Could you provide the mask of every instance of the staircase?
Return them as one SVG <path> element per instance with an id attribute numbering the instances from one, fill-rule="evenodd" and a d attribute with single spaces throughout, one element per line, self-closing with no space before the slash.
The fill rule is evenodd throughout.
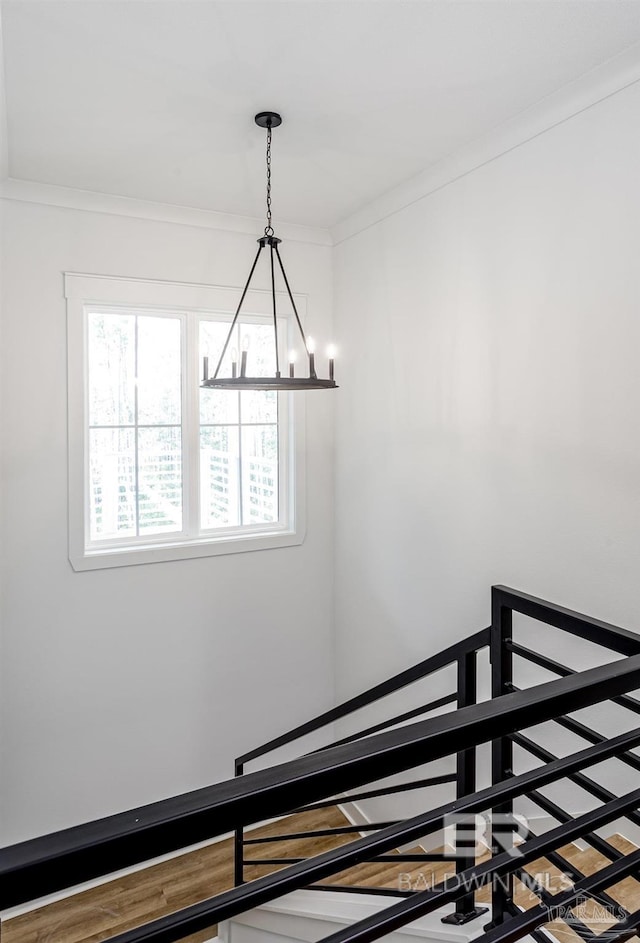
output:
<path id="1" fill-rule="evenodd" d="M 387 862 L 358 865 L 319 883 L 329 888 L 337 884 L 343 889 L 353 885 L 374 892 L 381 889 L 393 891 L 410 887 L 416 891 L 434 888 L 455 875 L 455 861 L 405 862 Z M 625 910 L 630 913 L 640 909 L 640 881 L 632 875 L 610 889 L 603 899 L 587 898 L 579 904 L 577 915 L 587 928 L 598 936 L 614 925 L 616 916 L 622 920 Z M 609 863 L 609 859 L 591 847 L 582 848 L 575 841 L 558 849 L 558 855 L 573 867 L 573 872 L 588 876 L 594 875 Z M 540 882 L 547 892 L 553 895 L 574 885 L 571 876 L 557 864 L 546 858 L 540 858 L 530 863 L 524 871 Z M 336 807 L 308 820 L 309 812 L 295 817 L 295 828 L 299 830 L 326 829 L 350 825 L 350 821 Z M 332 838 L 294 840 L 286 844 L 286 855 L 308 857 L 346 842 L 337 836 Z M 545 925 L 546 931 L 559 943 L 574 943 L 582 939 L 564 920 L 556 919 Z M 526 910 L 540 904 L 541 898 L 517 878 L 514 882 L 513 900 L 516 907 Z M 626 855 L 638 850 L 638 846 L 620 834 L 611 834 L 603 840 L 609 847 Z M 491 903 L 491 888 L 486 887 L 475 893 L 475 904 L 489 907 Z M 275 857 L 285 851 L 283 846 L 262 845 L 261 858 Z M 249 877 L 261 877 L 283 866 L 254 865 L 257 873 L 249 872 Z M 490 859 L 491 851 L 487 848 L 477 848 L 476 861 L 480 863 Z M 278 835 L 279 823 L 273 823 L 269 828 L 261 831 L 261 838 Z M 406 854 L 425 857 L 425 850 L 419 845 L 407 850 Z M 441 846 L 435 853 L 445 855 L 447 850 Z M 294 823 L 290 818 L 289 824 L 292 828 Z"/>
<path id="2" fill-rule="evenodd" d="M 195 903 L 232 887 L 233 865 L 231 842 L 227 839 L 100 886 L 29 911 L 2 924 L 2 943 L 94 943 Z M 438 861 L 423 863 L 389 862 L 358 865 L 321 882 L 325 887 L 354 885 L 374 892 L 378 889 L 396 890 L 409 886 L 417 890 L 437 886 L 455 874 L 455 863 Z M 349 842 L 349 836 L 333 836 L 295 839 L 283 845 L 279 842 L 261 845 L 260 859 L 282 856 L 306 858 Z M 337 805 L 331 808 L 290 816 L 287 826 L 301 833 L 351 826 L 351 822 Z M 592 848 L 581 849 L 575 842 L 558 850 L 562 857 L 585 875 L 593 875 L 607 863 L 605 858 Z M 543 857 L 525 868 L 531 876 L 543 877 L 544 888 L 554 894 L 570 885 L 566 872 Z M 589 899 L 581 905 L 580 916 L 586 926 L 598 935 L 611 926 L 613 907 Z M 630 912 L 640 909 L 640 883 L 631 876 L 610 890 L 610 898 Z M 514 889 L 514 903 L 524 910 L 539 903 L 538 895 L 516 879 Z M 546 928 L 559 943 L 574 943 L 581 938 L 560 919 L 548 924 Z M 637 850 L 637 845 L 618 834 L 606 837 L 607 844 L 625 854 Z M 204 943 L 217 937 L 218 926 L 212 927 L 183 939 L 181 943 Z M 266 840 L 279 834 L 281 823 L 274 822 L 252 831 L 252 837 Z M 285 866 L 258 864 L 248 877 L 261 877 Z M 484 888 L 475 894 L 476 905 L 491 905 L 490 888 Z M 486 861 L 491 855 L 489 849 L 478 849 L 477 862 Z M 424 855 L 424 849 L 417 844 L 407 854 Z M 286 936 L 290 936 L 287 919 L 279 921 Z M 445 848 L 436 851 L 444 855 Z"/>
<path id="3" fill-rule="evenodd" d="M 484 943 L 508 943 L 520 939 L 620 943 L 633 938 L 640 925 L 640 850 L 623 833 L 634 835 L 640 822 L 640 790 L 630 777 L 640 771 L 640 728 L 634 725 L 640 702 L 629 693 L 640 688 L 640 636 L 505 587 L 492 588 L 492 625 L 236 760 L 236 779 L 0 851 L 0 907 L 9 908 L 36 902 L 25 914 L 2 917 L 2 943 L 167 943 L 210 940 L 218 923 L 236 921 L 250 937 L 252 914 L 284 913 L 301 898 L 318 900 L 313 913 L 339 909 L 335 926 L 324 930 L 326 943 L 365 943 L 392 934 L 420 934 L 443 940 L 481 938 Z M 396 810 L 408 800 L 421 811 L 406 819 L 352 823 L 343 813 L 354 803 L 363 808 L 373 800 Z M 36 899 L 167 854 L 171 859 L 41 907 Z M 571 656 L 579 639 L 599 652 L 595 668 L 572 667 L 555 660 L 559 637 Z M 380 717 L 379 707 L 391 695 L 417 690 L 422 683 L 428 687 L 415 706 Z M 482 652 L 490 650 L 491 700 L 478 703 L 477 681 Z M 491 784 L 478 789 L 476 760 L 483 743 L 491 749 Z M 490 847 L 478 846 L 469 826 L 480 813 L 491 818 Z M 298 757 L 252 773 L 246 767 L 285 747 Z M 536 831 L 516 815 L 524 803 L 541 811 L 550 825 Z M 235 837 L 178 855 L 179 849 L 211 840 L 235 828 Z M 571 748 L 552 753 L 556 729 L 571 738 Z M 373 704 L 378 712 L 375 723 L 364 724 L 356 715 Z M 436 841 L 455 834 L 457 854 Z M 318 748 L 308 741 L 323 732 L 331 742 Z M 608 721 L 616 710 L 615 735 L 604 733 Z M 532 681 L 523 666 L 544 673 Z M 447 672 L 451 688 L 441 686 Z"/>

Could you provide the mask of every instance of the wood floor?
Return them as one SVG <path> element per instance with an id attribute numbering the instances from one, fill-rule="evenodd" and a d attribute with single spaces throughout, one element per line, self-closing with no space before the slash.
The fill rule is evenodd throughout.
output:
<path id="1" fill-rule="evenodd" d="M 233 855 L 232 840 L 228 839 L 178 857 L 3 922 L 1 928 L 1 943 L 98 943 L 118 933 L 153 920 L 224 891 L 233 886 Z M 330 838 L 317 838 L 260 847 L 260 857 L 309 856 L 352 839 L 349 835 Z M 337 808 L 292 815 L 287 821 L 287 827 L 294 831 L 309 831 L 348 824 Z M 282 832 L 282 824 L 274 823 L 252 831 L 252 837 L 268 836 Z M 201 943 L 216 935 L 216 927 L 185 938 L 184 943 Z M 274 868 L 248 868 L 246 876 L 248 880 Z"/>
<path id="2" fill-rule="evenodd" d="M 3 922 L 1 928 L 1 943 L 98 943 L 116 934 L 217 894 L 233 886 L 231 839 L 197 850 Z M 413 864 L 381 862 L 360 865 L 331 878 L 326 884 L 344 884 L 396 889 L 409 883 L 418 890 L 439 883 L 453 871 L 446 863 Z M 352 835 L 300 839 L 248 846 L 245 857 L 257 859 L 311 856 L 351 841 Z M 287 831 L 311 831 L 348 824 L 338 808 L 300 813 L 287 820 Z M 588 875 L 608 863 L 599 853 L 570 845 L 562 850 L 562 855 Z M 628 877 L 609 891 L 610 896 L 631 911 L 640 909 L 640 882 Z M 543 859 L 531 864 L 527 870 L 532 874 L 546 874 L 548 891 L 554 893 L 562 887 L 562 872 Z M 606 927 L 595 903 L 582 906 L 580 917 L 598 933 Z M 575 943 L 579 938 L 562 921 L 547 925 L 561 943 Z M 538 903 L 537 897 L 516 881 L 516 903 L 526 908 Z M 275 865 L 257 865 L 246 867 L 245 879 L 251 880 L 277 869 Z M 283 831 L 282 823 L 273 823 L 253 831 L 250 837 L 271 837 Z M 185 938 L 184 943 L 200 943 L 216 935 L 216 927 Z M 619 835 L 608 840 L 625 853 L 636 847 Z M 476 895 L 478 902 L 488 902 L 490 892 L 486 888 Z"/>

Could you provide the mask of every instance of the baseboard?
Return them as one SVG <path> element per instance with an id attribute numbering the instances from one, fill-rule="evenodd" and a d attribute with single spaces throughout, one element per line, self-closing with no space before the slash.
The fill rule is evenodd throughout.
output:
<path id="1" fill-rule="evenodd" d="M 371 820 L 366 814 L 362 808 L 358 803 L 350 801 L 338 802 L 337 806 L 350 823 L 351 825 L 358 826 L 371 824 Z M 365 831 L 360 835 L 371 834 Z"/>

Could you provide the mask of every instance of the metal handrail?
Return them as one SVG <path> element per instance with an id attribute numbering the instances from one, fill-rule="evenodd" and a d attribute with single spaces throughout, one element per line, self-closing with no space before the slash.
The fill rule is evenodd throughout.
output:
<path id="1" fill-rule="evenodd" d="M 625 655 L 635 655 L 640 653 L 640 636 L 633 632 L 603 621 L 502 585 L 492 587 L 493 601 L 501 608 L 517 612 L 581 638 Z"/>
<path id="2" fill-rule="evenodd" d="M 187 794 L 5 848 L 0 851 L 0 907 L 8 907 L 50 893 L 225 832 L 239 826 L 273 817 L 315 800 L 419 766 L 455 751 L 461 751 L 498 737 L 506 737 L 526 727 L 632 690 L 640 685 L 640 656 L 636 656 L 440 716 L 336 747 Z"/>

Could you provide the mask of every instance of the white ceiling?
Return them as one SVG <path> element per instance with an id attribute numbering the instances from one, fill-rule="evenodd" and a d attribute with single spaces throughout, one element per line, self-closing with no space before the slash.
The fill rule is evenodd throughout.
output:
<path id="1" fill-rule="evenodd" d="M 16 178 L 250 216 L 262 216 L 264 134 L 253 125 L 252 114 L 263 109 L 281 110 L 286 123 L 274 135 L 274 206 L 276 219 L 328 227 L 379 195 L 640 40 L 640 0 L 238 0 L 44 0 L 8 0 L 2 4 L 9 146 L 9 174 Z"/>

